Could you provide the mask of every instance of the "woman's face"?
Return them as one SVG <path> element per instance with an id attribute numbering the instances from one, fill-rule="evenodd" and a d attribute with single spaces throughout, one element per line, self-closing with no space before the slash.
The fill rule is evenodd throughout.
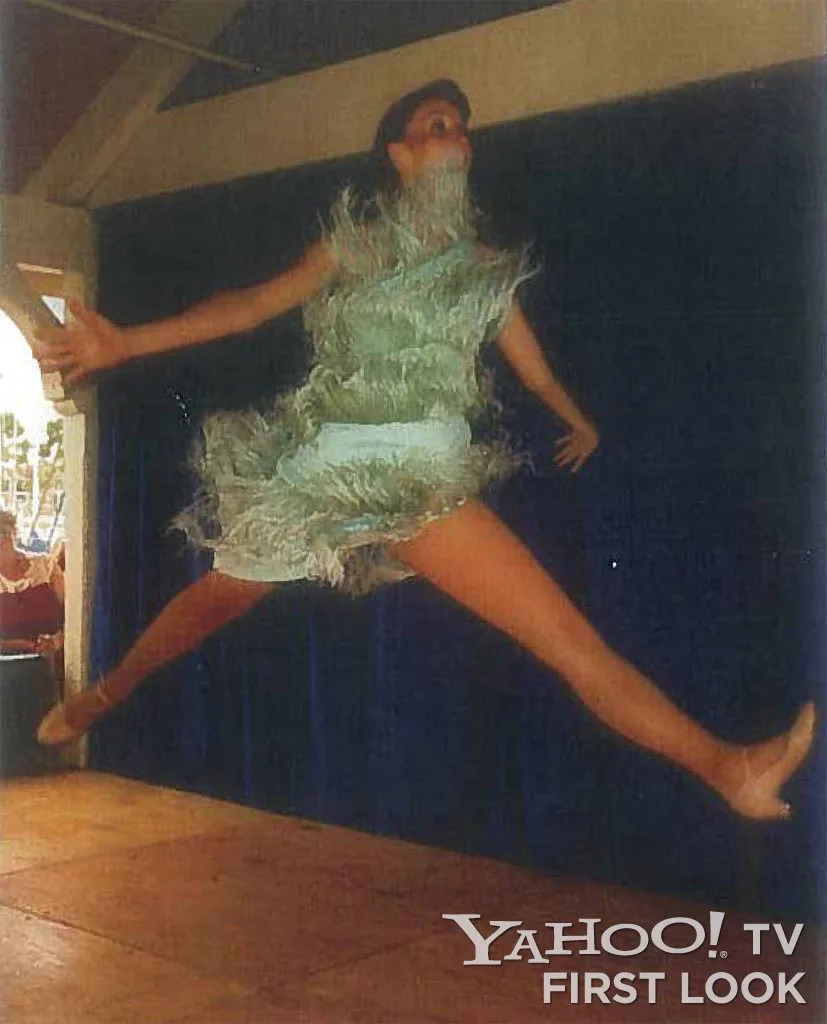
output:
<path id="1" fill-rule="evenodd" d="M 425 101 L 416 108 L 409 121 L 403 139 L 388 145 L 388 154 L 401 179 L 403 186 L 409 184 L 430 168 L 439 164 L 449 163 L 467 170 L 471 160 L 471 149 L 467 134 L 467 127 L 458 109 L 446 100 L 436 98 Z"/>

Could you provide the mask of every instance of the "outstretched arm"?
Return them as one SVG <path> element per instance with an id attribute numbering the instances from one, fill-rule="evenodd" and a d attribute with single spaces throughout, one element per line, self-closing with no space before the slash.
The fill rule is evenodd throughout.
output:
<path id="1" fill-rule="evenodd" d="M 65 385 L 71 386 L 90 374 L 136 358 L 198 344 L 224 336 L 249 330 L 304 303 L 320 290 L 334 273 L 333 261 L 325 245 L 317 243 L 306 250 L 298 262 L 281 274 L 261 284 L 246 288 L 219 293 L 174 316 L 143 325 L 120 329 L 104 317 L 75 304 L 70 306 L 76 321 L 67 328 L 58 327 L 41 330 L 31 349 L 44 372 L 62 371 Z"/>
<path id="2" fill-rule="evenodd" d="M 549 409 L 563 420 L 571 429 L 559 442 L 555 461 L 558 466 L 570 466 L 573 473 L 577 471 L 597 447 L 599 440 L 597 431 L 554 375 L 546 359 L 531 327 L 516 300 L 497 339 L 499 347 L 519 378 L 529 391 L 536 395 Z"/>

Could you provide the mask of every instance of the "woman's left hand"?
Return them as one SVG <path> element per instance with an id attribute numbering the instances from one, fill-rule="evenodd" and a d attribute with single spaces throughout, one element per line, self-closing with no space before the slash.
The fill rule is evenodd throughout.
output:
<path id="1" fill-rule="evenodd" d="M 586 421 L 573 428 L 557 442 L 558 451 L 554 459 L 555 464 L 560 467 L 569 467 L 572 473 L 577 473 L 584 463 L 595 450 L 599 443 L 599 436 L 597 431 L 591 423 Z"/>

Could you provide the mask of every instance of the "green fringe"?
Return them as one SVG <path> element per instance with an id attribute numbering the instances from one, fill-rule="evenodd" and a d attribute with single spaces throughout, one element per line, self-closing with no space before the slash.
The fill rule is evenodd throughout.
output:
<path id="1" fill-rule="evenodd" d="M 444 167 L 393 199 L 377 198 L 369 211 L 357 213 L 352 193 L 347 190 L 333 208 L 327 242 L 339 269 L 334 283 L 305 307 L 305 323 L 314 343 L 315 363 L 304 385 L 277 402 L 271 412 L 218 413 L 205 422 L 205 441 L 194 462 L 204 484 L 202 497 L 175 520 L 197 544 L 264 566 L 309 566 L 308 574 L 357 593 L 409 572 L 387 558 L 383 546 L 412 538 L 429 522 L 454 510 L 489 482 L 510 472 L 518 460 L 503 444 L 473 445 L 464 457 L 428 457 L 419 451 L 401 464 L 377 460 L 356 462 L 314 473 L 301 483 L 287 483 L 279 474 L 280 461 L 314 439 L 324 422 L 375 424 L 477 415 L 491 402 L 487 382 L 478 365 L 478 351 L 501 327 L 519 282 L 528 275 L 526 254 L 487 251 L 478 246 L 464 172 Z M 219 531 L 205 527 L 217 510 Z"/>

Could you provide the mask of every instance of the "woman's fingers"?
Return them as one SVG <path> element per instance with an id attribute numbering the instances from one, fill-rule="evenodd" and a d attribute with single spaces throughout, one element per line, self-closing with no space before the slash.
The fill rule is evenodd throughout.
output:
<path id="1" fill-rule="evenodd" d="M 85 328 L 98 335 L 104 335 L 113 331 L 113 325 L 109 319 L 96 311 L 87 308 L 75 300 L 70 300 L 69 309 L 78 327 Z"/>
<path id="2" fill-rule="evenodd" d="M 46 345 L 59 343 L 65 335 L 65 328 L 61 326 L 46 326 L 38 328 L 35 332 L 35 342 L 39 344 L 46 344 Z"/>
<path id="3" fill-rule="evenodd" d="M 89 314 L 90 311 L 80 302 L 74 298 L 70 298 L 67 305 L 72 317 L 78 320 L 83 320 L 85 316 Z"/>
<path id="4" fill-rule="evenodd" d="M 569 468 L 572 473 L 577 473 L 580 469 L 588 457 L 586 453 L 578 453 L 568 452 L 565 456 L 559 455 L 555 459 L 555 463 L 562 468 Z"/>
<path id="5" fill-rule="evenodd" d="M 556 447 L 559 449 L 553 460 L 557 466 L 563 468 L 570 468 L 572 473 L 577 473 L 582 466 L 598 445 L 596 432 L 575 430 L 557 440 Z"/>
<path id="6" fill-rule="evenodd" d="M 32 353 L 42 370 L 49 372 L 71 364 L 75 359 L 76 354 L 73 346 L 64 342 L 54 343 L 43 343 L 35 341 L 31 346 Z"/>
<path id="7" fill-rule="evenodd" d="M 42 340 L 42 336 L 38 333 L 30 342 L 30 349 L 35 359 L 39 361 L 43 358 L 50 356 L 56 351 L 56 343 L 54 343 Z"/>
<path id="8" fill-rule="evenodd" d="M 32 352 L 36 359 L 47 358 L 56 358 L 71 353 L 74 347 L 65 341 L 50 342 L 34 341 L 31 346 Z"/>
<path id="9" fill-rule="evenodd" d="M 67 387 L 71 387 L 89 375 L 91 371 L 78 367 L 77 367 L 62 374 L 63 383 Z"/>
<path id="10" fill-rule="evenodd" d="M 88 370 L 82 366 L 82 359 L 75 344 L 71 340 L 57 343 L 42 343 L 36 342 L 32 344 L 32 353 L 37 362 L 42 373 L 47 374 L 57 372 L 61 373 L 64 386 L 70 386 L 87 374 Z"/>
<path id="11" fill-rule="evenodd" d="M 117 361 L 118 341 L 118 331 L 106 318 L 74 301 L 70 301 L 69 306 L 73 319 L 67 327 L 47 327 L 39 330 L 31 349 L 43 373 L 61 372 L 65 387 L 73 386 L 92 373 Z"/>
<path id="12" fill-rule="evenodd" d="M 61 371 L 75 364 L 75 359 L 72 353 L 54 354 L 51 353 L 38 359 L 41 371 L 47 373 Z"/>
<path id="13" fill-rule="evenodd" d="M 83 307 L 78 307 L 77 311 L 72 314 L 78 324 L 96 333 L 104 333 L 111 326 L 108 320 L 100 314 L 92 310 L 88 310 Z"/>

